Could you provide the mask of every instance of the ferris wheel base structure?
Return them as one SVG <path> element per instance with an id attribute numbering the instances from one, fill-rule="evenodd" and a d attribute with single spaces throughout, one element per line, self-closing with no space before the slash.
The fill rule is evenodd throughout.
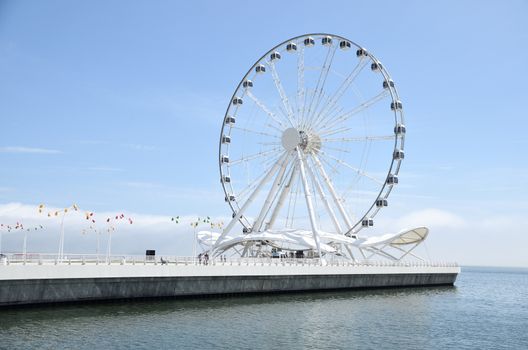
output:
<path id="1" fill-rule="evenodd" d="M 0 307 L 37 304 L 45 304 L 135 299 L 195 297 L 318 291 L 388 288 L 445 286 L 453 285 L 461 268 L 455 264 L 413 263 L 390 264 L 380 262 L 367 264 L 337 263 L 328 263 L 323 266 L 317 262 L 308 260 L 256 259 L 255 258 L 225 261 L 210 261 L 207 265 L 196 262 L 175 262 L 162 265 L 151 261 L 145 264 L 127 262 L 110 264 L 60 264 L 12 263 L 0 265 Z"/>

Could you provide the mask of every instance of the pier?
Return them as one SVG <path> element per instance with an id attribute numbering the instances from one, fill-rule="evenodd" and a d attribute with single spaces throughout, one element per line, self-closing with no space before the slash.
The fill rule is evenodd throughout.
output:
<path id="1" fill-rule="evenodd" d="M 452 263 L 367 261 L 353 262 L 346 260 L 333 260 L 282 258 L 217 258 L 205 262 L 192 257 L 172 257 L 154 258 L 143 256 L 115 256 L 71 255 L 60 258 L 56 256 L 36 254 L 3 256 L 0 261 L 0 306 L 6 306 L 51 303 L 147 298 L 194 297 L 213 295 L 292 292 L 349 289 L 408 287 L 453 285 L 460 270 L 459 265 Z"/>

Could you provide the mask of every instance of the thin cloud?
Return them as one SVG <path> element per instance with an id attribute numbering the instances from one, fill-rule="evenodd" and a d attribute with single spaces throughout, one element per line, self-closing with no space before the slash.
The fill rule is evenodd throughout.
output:
<path id="1" fill-rule="evenodd" d="M 124 146 L 128 147 L 134 150 L 143 151 L 152 151 L 156 149 L 156 147 L 150 145 L 138 144 L 124 144 Z"/>
<path id="2" fill-rule="evenodd" d="M 80 144 L 93 145 L 104 145 L 109 144 L 109 142 L 105 140 L 83 140 L 79 141 Z"/>
<path id="3" fill-rule="evenodd" d="M 124 182 L 121 184 L 128 187 L 145 189 L 161 188 L 162 186 L 158 184 L 147 182 Z"/>
<path id="4" fill-rule="evenodd" d="M 447 228 L 445 229 L 464 228 L 469 226 L 465 219 L 454 213 L 435 208 L 427 208 L 421 210 L 415 211 L 401 217 L 396 223 L 398 227 L 415 227 L 424 225 L 436 228 Z"/>
<path id="5" fill-rule="evenodd" d="M 523 186 L 485 186 L 487 187 L 477 188 L 476 188 L 471 191 L 478 192 L 505 192 L 507 191 L 512 192 L 516 192 L 522 190 Z"/>
<path id="6" fill-rule="evenodd" d="M 121 172 L 125 170 L 121 168 L 111 167 L 100 166 L 96 166 L 94 167 L 88 167 L 87 169 L 88 171 L 99 172 Z"/>
<path id="7" fill-rule="evenodd" d="M 62 151 L 53 149 L 37 148 L 28 147 L 12 146 L 8 146 L 4 147 L 0 147 L 0 153 L 7 153 L 28 154 L 59 154 L 63 153 Z"/>

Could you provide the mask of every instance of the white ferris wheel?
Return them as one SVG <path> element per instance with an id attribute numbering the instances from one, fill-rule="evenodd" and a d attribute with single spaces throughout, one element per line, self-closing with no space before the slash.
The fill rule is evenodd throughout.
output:
<path id="1" fill-rule="evenodd" d="M 404 155 L 405 126 L 402 105 L 395 85 L 385 67 L 366 49 L 341 36 L 321 33 L 298 36 L 281 43 L 264 54 L 247 72 L 238 85 L 229 103 L 222 125 L 219 147 L 220 179 L 233 219 L 221 232 L 201 232 L 198 240 L 215 255 L 231 252 L 245 256 L 270 256 L 279 252 L 294 252 L 305 256 L 320 257 L 329 254 L 355 260 L 375 254 L 395 261 L 408 254 L 426 237 L 428 229 L 420 228 L 378 237 L 363 235 L 364 230 L 374 225 L 374 217 L 389 204 L 388 196 L 398 183 L 398 175 Z M 388 253 L 387 248 L 396 248 L 401 254 Z"/>

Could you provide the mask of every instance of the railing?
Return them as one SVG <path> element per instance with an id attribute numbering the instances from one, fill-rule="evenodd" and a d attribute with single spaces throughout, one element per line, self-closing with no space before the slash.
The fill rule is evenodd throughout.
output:
<path id="1" fill-rule="evenodd" d="M 139 256 L 115 255 L 108 257 L 104 255 L 86 254 L 66 254 L 62 257 L 52 254 L 29 253 L 25 254 L 20 254 L 0 254 L 0 267 L 10 265 L 97 265 L 101 264 L 112 265 L 178 265 L 185 266 L 189 265 L 202 266 L 296 266 L 319 266 L 374 267 L 458 267 L 458 263 L 446 262 L 414 261 L 378 261 L 370 260 L 354 261 L 336 258 L 323 259 L 315 258 L 286 258 L 282 257 L 272 258 L 254 258 L 228 257 L 205 258 L 178 256 Z"/>

